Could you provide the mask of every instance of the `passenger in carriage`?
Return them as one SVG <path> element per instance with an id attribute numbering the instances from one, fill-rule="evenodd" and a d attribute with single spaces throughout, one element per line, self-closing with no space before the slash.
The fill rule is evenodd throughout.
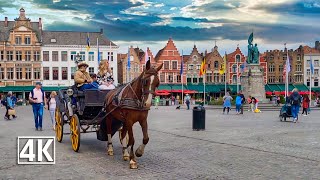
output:
<path id="1" fill-rule="evenodd" d="M 93 81 L 88 72 L 86 72 L 87 67 L 89 66 L 88 64 L 84 62 L 80 62 L 78 65 L 78 69 L 75 73 L 74 76 L 75 84 L 78 88 L 78 89 L 82 91 L 86 89 L 99 89 L 93 83 Z"/>
<path id="2" fill-rule="evenodd" d="M 115 85 L 113 84 L 114 80 L 112 74 L 111 69 L 110 69 L 108 60 L 102 60 L 99 65 L 99 71 L 97 75 L 97 81 L 99 84 L 99 89 L 102 90 L 108 90 L 115 89 Z"/>

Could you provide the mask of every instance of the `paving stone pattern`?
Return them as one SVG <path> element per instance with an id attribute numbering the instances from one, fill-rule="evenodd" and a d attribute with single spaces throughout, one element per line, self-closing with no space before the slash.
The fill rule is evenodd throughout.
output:
<path id="1" fill-rule="evenodd" d="M 31 107 L 17 107 L 18 119 L 9 121 L 0 119 L 0 179 L 118 179 L 241 179 L 320 179 L 320 118 L 320 111 L 315 111 L 306 117 L 301 117 L 298 123 L 280 122 L 278 118 L 278 112 L 265 112 L 257 114 L 247 112 L 243 115 L 236 115 L 232 110 L 229 115 L 222 115 L 221 110 L 206 110 L 206 131 L 192 131 L 192 110 L 177 110 L 173 107 L 161 107 L 157 110 L 151 109 L 149 116 L 149 130 L 150 140 L 142 157 L 138 159 L 139 170 L 130 170 L 128 162 L 122 161 L 121 148 L 117 133 L 113 138 L 115 154 L 114 158 L 106 155 L 106 143 L 96 139 L 95 133 L 81 134 L 81 144 L 79 154 L 72 151 L 69 135 L 65 135 L 62 143 L 56 142 L 56 165 L 17 165 L 17 152 L 16 148 L 17 136 L 41 136 L 54 135 L 49 116 L 49 112 L 45 110 L 44 131 L 35 132 Z M 135 150 L 142 142 L 141 128 L 136 124 L 134 128 L 135 138 Z M 4 115 L 4 109 L 0 109 L 0 114 Z M 67 124 L 64 132 L 68 132 Z"/>

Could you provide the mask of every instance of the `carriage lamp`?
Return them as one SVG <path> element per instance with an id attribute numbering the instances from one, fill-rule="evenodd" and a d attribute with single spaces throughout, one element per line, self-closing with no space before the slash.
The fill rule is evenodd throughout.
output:
<path id="1" fill-rule="evenodd" d="M 73 94 L 74 93 L 72 89 L 68 89 L 67 92 L 66 92 L 68 96 L 72 96 Z"/>
<path id="2" fill-rule="evenodd" d="M 81 62 L 82 60 L 80 55 L 79 54 L 78 52 L 75 58 L 76 59 L 75 62 L 77 64 Z"/>

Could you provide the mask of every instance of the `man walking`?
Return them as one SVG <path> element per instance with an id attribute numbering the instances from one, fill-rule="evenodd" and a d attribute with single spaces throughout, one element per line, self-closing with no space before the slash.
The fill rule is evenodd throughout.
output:
<path id="1" fill-rule="evenodd" d="M 36 131 L 38 131 L 38 130 L 42 131 L 42 126 L 43 112 L 43 108 L 46 108 L 46 102 L 45 93 L 42 89 L 42 85 L 41 82 L 37 82 L 35 88 L 30 92 L 29 96 L 29 100 L 32 104 L 33 111 L 35 124 Z"/>
<path id="2" fill-rule="evenodd" d="M 292 92 L 293 92 L 290 96 L 289 98 L 291 106 L 291 110 L 293 118 L 294 118 L 293 122 L 296 123 L 298 119 L 298 115 L 301 102 L 301 98 L 302 99 L 299 93 L 298 94 L 298 89 L 294 88 Z"/>
<path id="3" fill-rule="evenodd" d="M 191 98 L 188 93 L 187 95 L 186 93 L 185 102 L 187 106 L 187 110 L 191 109 L 190 108 L 190 102 Z"/>
<path id="4" fill-rule="evenodd" d="M 241 98 L 241 109 L 240 114 L 243 114 L 244 105 L 246 100 L 244 95 L 243 94 L 242 90 L 239 91 L 239 95 Z"/>

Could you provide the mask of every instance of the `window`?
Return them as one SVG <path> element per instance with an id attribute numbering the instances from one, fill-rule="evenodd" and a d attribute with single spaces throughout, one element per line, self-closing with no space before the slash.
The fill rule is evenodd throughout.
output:
<path id="1" fill-rule="evenodd" d="M 203 83 L 204 82 L 202 77 L 199 78 L 199 83 Z"/>
<path id="2" fill-rule="evenodd" d="M 34 79 L 40 79 L 41 69 L 39 68 L 34 68 Z M 40 56 L 40 53 L 39 54 Z"/>
<path id="3" fill-rule="evenodd" d="M 25 61 L 31 61 L 31 51 L 26 51 L 25 54 Z"/>
<path id="4" fill-rule="evenodd" d="M 160 80 L 161 82 L 165 82 L 165 74 L 161 73 L 160 76 Z"/>
<path id="5" fill-rule="evenodd" d="M 310 79 L 307 79 L 307 86 L 310 87 Z"/>
<path id="6" fill-rule="evenodd" d="M 296 79 L 295 82 L 297 83 L 301 83 L 302 81 L 302 75 L 296 75 Z"/>
<path id="7" fill-rule="evenodd" d="M 164 61 L 164 69 L 167 70 L 169 69 L 169 61 Z"/>
<path id="8" fill-rule="evenodd" d="M 237 84 L 237 76 L 235 75 L 233 75 L 232 80 L 233 84 Z"/>
<path id="9" fill-rule="evenodd" d="M 187 78 L 187 83 L 191 83 L 192 82 L 190 77 Z"/>
<path id="10" fill-rule="evenodd" d="M 59 57 L 58 59 L 58 51 L 52 51 L 52 61 L 58 61 Z"/>
<path id="11" fill-rule="evenodd" d="M 52 70 L 53 76 L 53 80 L 59 80 L 59 68 L 57 67 L 53 67 Z"/>
<path id="12" fill-rule="evenodd" d="M 31 44 L 31 40 L 29 36 L 26 36 L 25 39 L 25 43 L 26 45 L 30 45 Z"/>
<path id="13" fill-rule="evenodd" d="M 4 60 L 4 51 L 0 51 L 0 61 Z"/>
<path id="14" fill-rule="evenodd" d="M 297 72 L 301 72 L 302 70 L 302 66 L 299 62 L 297 65 L 296 63 L 296 70 Z"/>
<path id="15" fill-rule="evenodd" d="M 188 70 L 193 70 L 194 66 L 193 64 L 189 64 L 188 66 Z"/>
<path id="16" fill-rule="evenodd" d="M 22 68 L 16 68 L 16 79 L 20 79 L 18 80 L 22 79 Z"/>
<path id="17" fill-rule="evenodd" d="M 283 72 L 283 67 L 284 67 L 281 63 L 279 66 L 279 71 L 280 73 Z"/>
<path id="18" fill-rule="evenodd" d="M 88 61 L 94 61 L 94 52 L 89 52 Z"/>
<path id="19" fill-rule="evenodd" d="M 85 61 L 85 52 L 80 52 L 80 57 L 82 61 Z"/>
<path id="20" fill-rule="evenodd" d="M 13 51 L 7 51 L 7 61 L 13 61 Z"/>
<path id="21" fill-rule="evenodd" d="M 43 61 L 49 61 L 49 51 L 43 51 Z"/>
<path id="22" fill-rule="evenodd" d="M 214 73 L 214 82 L 217 83 L 219 82 L 219 73 Z"/>
<path id="23" fill-rule="evenodd" d="M 222 75 L 221 76 L 221 82 L 224 83 L 226 78 L 225 79 L 225 74 L 224 74 Z"/>
<path id="24" fill-rule="evenodd" d="M 103 52 L 99 52 L 99 57 L 101 61 L 103 58 Z M 131 61 L 132 61 L 131 57 L 130 60 Z M 132 57 L 133 57 L 133 56 L 132 55 Z"/>
<path id="25" fill-rule="evenodd" d="M 71 79 L 74 79 L 74 74 L 76 71 L 77 70 L 76 67 L 71 67 Z"/>
<path id="26" fill-rule="evenodd" d="M 62 67 L 62 80 L 68 80 L 68 67 Z"/>
<path id="27" fill-rule="evenodd" d="M 211 68 L 211 64 L 209 64 L 211 63 L 207 64 L 209 70 Z"/>
<path id="28" fill-rule="evenodd" d="M 268 83 L 275 83 L 275 76 L 269 76 L 268 81 Z"/>
<path id="29" fill-rule="evenodd" d="M 0 79 L 4 79 L 5 77 L 4 75 L 5 71 L 4 73 L 4 68 L 0 68 Z"/>
<path id="30" fill-rule="evenodd" d="M 317 67 L 319 66 L 319 60 L 314 60 L 314 66 Z"/>
<path id="31" fill-rule="evenodd" d="M 319 85 L 318 79 L 314 79 L 314 87 L 318 87 Z"/>
<path id="32" fill-rule="evenodd" d="M 310 60 L 307 60 L 307 62 L 306 66 L 309 67 L 310 67 Z"/>
<path id="33" fill-rule="evenodd" d="M 201 66 L 202 65 L 196 65 L 196 69 L 199 70 L 200 70 Z"/>
<path id="34" fill-rule="evenodd" d="M 219 62 L 218 61 L 214 61 L 214 68 L 217 69 L 219 68 Z"/>
<path id="35" fill-rule="evenodd" d="M 274 60 L 274 55 L 272 53 L 269 57 L 270 62 L 272 60 Z"/>
<path id="36" fill-rule="evenodd" d="M 310 75 L 310 69 L 307 69 L 307 74 L 309 78 Z"/>
<path id="37" fill-rule="evenodd" d="M 40 61 L 40 52 L 39 51 L 36 51 L 34 52 L 34 61 Z M 39 75 L 40 78 L 40 75 Z M 40 70 L 40 69 L 39 69 Z M 40 71 L 39 71 L 40 72 Z"/>
<path id="38" fill-rule="evenodd" d="M 297 61 L 301 61 L 301 57 L 299 56 L 297 56 Z"/>
<path id="39" fill-rule="evenodd" d="M 67 61 L 67 51 L 62 51 L 61 54 L 61 61 Z"/>
<path id="40" fill-rule="evenodd" d="M 7 79 L 11 79 L 10 80 L 14 79 L 14 68 L 7 68 Z"/>
<path id="41" fill-rule="evenodd" d="M 76 59 L 76 52 L 75 51 L 71 51 L 71 61 L 75 61 Z"/>
<path id="42" fill-rule="evenodd" d="M 92 74 L 94 74 L 94 67 L 89 67 L 89 72 L 90 76 Z"/>
<path id="43" fill-rule="evenodd" d="M 177 75 L 176 79 L 177 77 L 177 83 L 181 83 L 181 75 Z"/>
<path id="44" fill-rule="evenodd" d="M 109 52 L 108 51 L 107 56 L 108 61 L 113 61 L 113 52 Z"/>
<path id="45" fill-rule="evenodd" d="M 284 55 L 283 58 L 283 60 L 287 60 L 287 55 Z"/>
<path id="46" fill-rule="evenodd" d="M 29 79 L 33 78 L 31 77 L 32 75 L 32 69 L 30 68 L 25 68 L 25 79 Z"/>
<path id="47" fill-rule="evenodd" d="M 177 69 L 177 63 L 178 65 L 177 61 L 172 61 L 172 69 Z"/>
<path id="48" fill-rule="evenodd" d="M 50 71 L 49 67 L 43 67 L 43 80 L 50 80 Z"/>
<path id="49" fill-rule="evenodd" d="M 113 53 L 112 51 L 111 54 L 111 61 L 115 60 L 112 58 L 114 58 Z"/>
<path id="50" fill-rule="evenodd" d="M 236 55 L 236 62 L 240 62 L 241 58 L 241 56 L 240 55 Z"/>
<path id="51" fill-rule="evenodd" d="M 22 52 L 20 51 L 16 51 L 16 61 L 22 61 Z"/>
<path id="52" fill-rule="evenodd" d="M 198 78 L 197 77 L 193 77 L 193 83 L 198 83 Z"/>
<path id="53" fill-rule="evenodd" d="M 279 78 L 279 83 L 283 83 L 284 82 L 284 78 L 285 77 L 281 76 Z"/>
<path id="54" fill-rule="evenodd" d="M 237 65 L 235 63 L 232 67 L 232 71 L 233 73 L 237 73 Z"/>
<path id="55" fill-rule="evenodd" d="M 173 75 L 170 73 L 168 76 L 168 81 L 169 83 L 173 83 Z"/>
<path id="56" fill-rule="evenodd" d="M 275 71 L 275 67 L 274 63 L 270 63 L 268 70 L 268 72 L 274 72 Z"/>
<path id="57" fill-rule="evenodd" d="M 212 73 L 206 73 L 206 81 L 208 82 L 212 82 Z"/>
<path id="58" fill-rule="evenodd" d="M 134 72 L 139 72 L 139 64 L 135 64 L 133 67 Z"/>
<path id="59" fill-rule="evenodd" d="M 314 69 L 314 75 L 318 76 L 319 74 L 319 69 Z"/>
<path id="60" fill-rule="evenodd" d="M 22 37 L 18 36 L 16 37 L 15 38 L 15 44 L 20 45 L 21 43 L 21 38 Z"/>

